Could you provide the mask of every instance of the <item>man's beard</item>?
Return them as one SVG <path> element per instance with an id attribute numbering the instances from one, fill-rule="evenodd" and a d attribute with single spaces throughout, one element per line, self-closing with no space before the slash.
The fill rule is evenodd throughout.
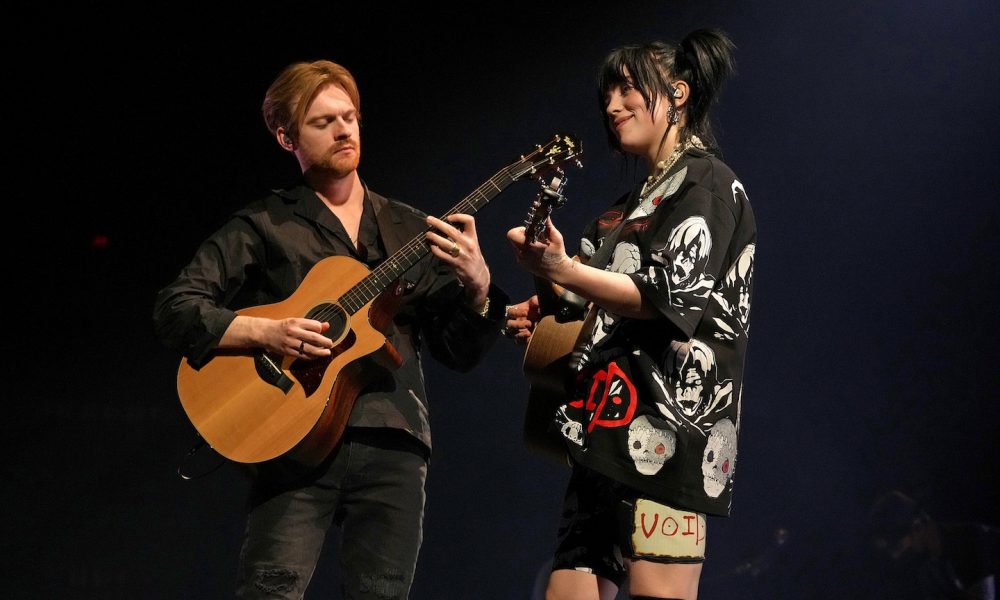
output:
<path id="1" fill-rule="evenodd" d="M 356 171 L 360 161 L 360 144 L 353 142 L 345 142 L 336 146 L 329 151 L 327 156 L 321 161 L 316 164 L 316 169 L 330 174 L 337 178 L 342 178 Z M 354 152 L 348 155 L 341 155 L 337 152 L 348 146 L 354 148 Z"/>

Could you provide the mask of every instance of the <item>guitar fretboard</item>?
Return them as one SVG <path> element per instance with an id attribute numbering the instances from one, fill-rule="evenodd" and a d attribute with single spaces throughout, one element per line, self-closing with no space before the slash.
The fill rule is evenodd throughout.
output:
<path id="1" fill-rule="evenodd" d="M 350 314 L 354 314 L 371 301 L 430 252 L 425 232 L 412 239 L 389 257 L 356 285 L 342 295 L 338 303 Z M 501 170 L 443 215 L 442 220 L 446 220 L 448 216 L 460 213 L 472 215 L 484 207 L 495 197 L 515 180 L 512 174 L 512 167 L 507 167 Z"/>

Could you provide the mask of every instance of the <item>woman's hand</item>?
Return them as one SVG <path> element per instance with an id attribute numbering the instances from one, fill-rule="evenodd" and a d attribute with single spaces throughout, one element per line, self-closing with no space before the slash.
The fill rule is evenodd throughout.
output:
<path id="1" fill-rule="evenodd" d="M 533 274 L 559 284 L 560 275 L 564 270 L 572 268 L 573 262 L 566 253 L 563 235 L 555 227 L 550 216 L 546 222 L 547 230 L 545 240 L 537 240 L 527 245 L 524 226 L 508 230 L 507 237 L 515 254 L 517 262 L 524 268 Z"/>
<path id="2" fill-rule="evenodd" d="M 504 330 L 504 335 L 513 339 L 518 343 L 526 343 L 530 340 L 535 326 L 541 318 L 538 297 L 534 295 L 523 302 L 506 306 L 506 326 Z"/>

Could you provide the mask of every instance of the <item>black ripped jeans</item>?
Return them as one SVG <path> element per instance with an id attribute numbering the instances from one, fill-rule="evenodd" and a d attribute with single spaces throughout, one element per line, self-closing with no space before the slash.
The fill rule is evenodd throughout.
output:
<path id="1" fill-rule="evenodd" d="M 399 430 L 358 428 L 348 430 L 342 443 L 321 470 L 321 475 L 304 486 L 280 491 L 257 486 L 254 491 L 240 561 L 237 597 L 243 599 L 301 599 L 315 570 L 328 528 L 334 524 L 339 530 L 339 552 L 344 599 L 407 599 L 422 538 L 427 461 L 423 446 L 407 434 Z"/>

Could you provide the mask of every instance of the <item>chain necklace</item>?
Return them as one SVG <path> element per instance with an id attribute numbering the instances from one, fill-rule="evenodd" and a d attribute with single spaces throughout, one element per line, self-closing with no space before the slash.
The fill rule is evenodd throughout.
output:
<path id="1" fill-rule="evenodd" d="M 645 196 L 648 191 L 654 188 L 658 184 L 677 161 L 689 148 L 693 147 L 704 149 L 703 143 L 697 136 L 693 135 L 686 141 L 677 145 L 667 158 L 656 163 L 656 168 L 646 179 L 640 192 L 640 196 Z"/>

